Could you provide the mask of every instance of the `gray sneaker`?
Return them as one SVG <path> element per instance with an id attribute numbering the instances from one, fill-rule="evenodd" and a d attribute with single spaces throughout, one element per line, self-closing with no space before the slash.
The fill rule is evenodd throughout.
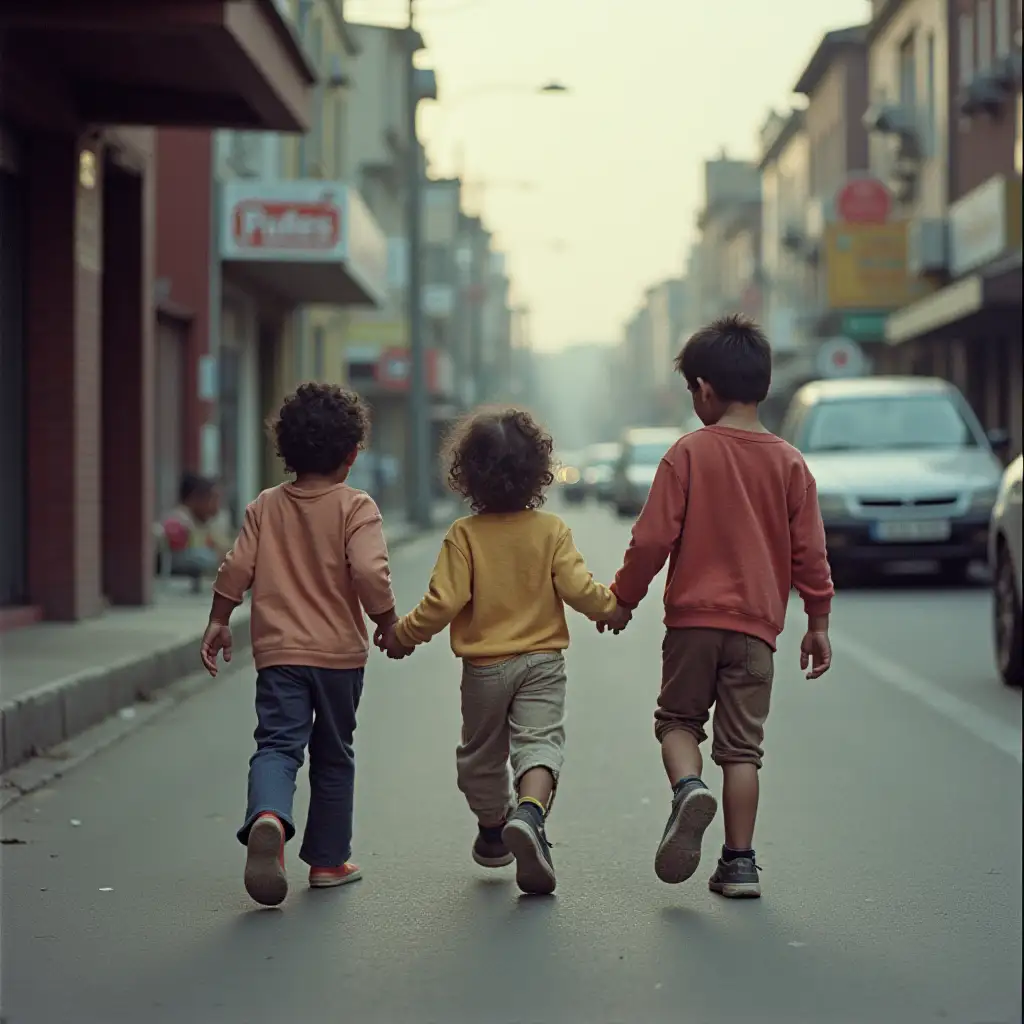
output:
<path id="1" fill-rule="evenodd" d="M 514 858 L 502 838 L 502 826 L 491 828 L 485 828 L 481 826 L 472 849 L 472 858 L 479 865 L 490 868 L 497 868 L 506 866 L 512 863 Z"/>
<path id="2" fill-rule="evenodd" d="M 654 866 L 657 877 L 664 882 L 671 884 L 680 883 L 690 878 L 699 866 L 703 834 L 714 818 L 718 807 L 716 797 L 701 783 L 694 781 L 683 788 L 673 796 L 671 812 L 662 838 L 656 853 Z"/>
<path id="3" fill-rule="evenodd" d="M 515 858 L 516 864 L 516 880 L 519 887 L 524 893 L 542 895 L 552 894 L 557 884 L 548 840 L 545 831 L 544 817 L 539 808 L 530 803 L 520 804 L 510 817 L 503 830 L 502 839 Z"/>
<path id="4" fill-rule="evenodd" d="M 758 898 L 762 895 L 759 880 L 760 869 L 753 858 L 742 857 L 728 861 L 720 859 L 714 873 L 709 880 L 709 889 L 713 892 L 728 898 Z"/>

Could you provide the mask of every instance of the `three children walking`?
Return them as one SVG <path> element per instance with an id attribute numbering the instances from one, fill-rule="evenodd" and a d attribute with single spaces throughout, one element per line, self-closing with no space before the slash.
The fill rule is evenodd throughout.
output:
<path id="1" fill-rule="evenodd" d="M 694 334 L 676 361 L 705 427 L 680 439 L 663 458 L 619 572 L 610 588 L 595 582 L 562 519 L 539 510 L 552 477 L 552 441 L 526 412 L 480 411 L 461 424 L 449 444 L 449 482 L 474 511 L 449 528 L 422 602 L 400 619 L 396 611 L 380 514 L 370 498 L 343 483 L 369 429 L 359 398 L 331 385 L 305 384 L 286 400 L 274 425 L 278 453 L 295 480 L 261 494 L 246 511 L 245 523 L 218 576 L 201 654 L 205 668 L 216 675 L 218 654 L 231 659 L 230 613 L 251 589 L 253 650 L 257 671 L 257 749 L 250 762 L 248 808 L 238 838 L 247 848 L 245 885 L 256 902 L 276 906 L 286 897 L 283 845 L 296 833 L 291 811 L 296 774 L 309 747 L 311 800 L 301 852 L 313 887 L 341 885 L 361 877 L 351 855 L 355 720 L 369 647 L 363 612 L 375 622 L 374 643 L 392 658 L 404 658 L 448 626 L 453 651 L 462 661 L 462 732 L 456 778 L 479 827 L 470 855 L 486 868 L 516 864 L 517 885 L 526 893 L 551 893 L 557 881 L 545 829 L 563 764 L 566 672 L 562 653 L 570 643 L 565 604 L 614 634 L 622 631 L 667 560 L 662 681 L 654 725 L 672 792 L 670 816 L 655 856 L 655 872 L 665 883 L 683 882 L 698 868 L 702 837 L 718 807 L 702 779 L 701 742 L 714 707 L 713 760 L 722 767 L 726 843 L 708 886 L 728 898 L 761 895 L 753 843 L 765 721 L 769 710 L 775 648 L 791 588 L 798 589 L 808 617 L 800 664 L 815 679 L 831 666 L 828 624 L 833 591 L 815 485 L 799 453 L 759 425 L 757 410 L 771 383 L 771 348 L 757 326 L 729 316 Z"/>

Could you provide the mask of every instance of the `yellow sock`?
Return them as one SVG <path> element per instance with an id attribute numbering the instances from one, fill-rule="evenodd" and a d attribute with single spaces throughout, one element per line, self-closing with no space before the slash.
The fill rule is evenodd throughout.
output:
<path id="1" fill-rule="evenodd" d="M 519 803 L 521 805 L 525 803 L 532 804 L 541 810 L 542 815 L 546 815 L 546 808 L 542 802 L 535 798 L 527 796 L 520 798 Z"/>

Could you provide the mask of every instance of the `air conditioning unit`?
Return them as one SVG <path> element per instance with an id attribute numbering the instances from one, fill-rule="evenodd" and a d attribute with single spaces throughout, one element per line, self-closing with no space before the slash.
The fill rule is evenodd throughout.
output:
<path id="1" fill-rule="evenodd" d="M 914 109 L 903 105 L 886 102 L 871 105 L 862 117 L 864 126 L 868 133 L 895 136 L 902 138 L 912 137 L 916 139 L 919 133 L 918 120 Z"/>
<path id="2" fill-rule="evenodd" d="M 958 99 L 959 112 L 968 117 L 978 114 L 994 115 L 1002 109 L 1008 97 L 1007 90 L 997 77 L 991 74 L 976 76 L 961 92 Z"/>
<path id="3" fill-rule="evenodd" d="M 920 218 L 912 221 L 909 226 L 907 248 L 907 267 L 911 275 L 920 277 L 947 273 L 949 265 L 948 224 L 944 218 Z"/>
<path id="4" fill-rule="evenodd" d="M 780 240 L 782 247 L 789 252 L 794 253 L 798 253 L 802 251 L 806 244 L 806 237 L 804 231 L 800 226 L 789 224 L 784 227 L 781 233 Z"/>

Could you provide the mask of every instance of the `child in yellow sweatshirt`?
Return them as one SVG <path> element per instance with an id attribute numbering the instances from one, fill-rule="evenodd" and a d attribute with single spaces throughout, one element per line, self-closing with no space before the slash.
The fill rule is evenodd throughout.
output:
<path id="1" fill-rule="evenodd" d="M 445 538 L 427 592 L 417 607 L 393 626 L 379 628 L 374 641 L 393 658 L 403 657 L 449 625 L 452 650 L 462 661 L 462 740 L 456 754 L 458 783 L 480 828 L 471 852 L 474 860 L 485 867 L 502 867 L 516 860 L 518 885 L 525 893 L 553 893 L 556 879 L 544 825 L 563 763 L 566 676 L 563 652 L 570 644 L 564 604 L 616 631 L 624 627 L 629 617 L 608 588 L 594 581 L 561 518 L 538 510 L 552 481 L 552 440 L 525 411 L 511 409 L 478 411 L 457 428 L 449 444 L 449 481 L 453 490 L 467 498 L 476 514 L 456 521 Z"/>

